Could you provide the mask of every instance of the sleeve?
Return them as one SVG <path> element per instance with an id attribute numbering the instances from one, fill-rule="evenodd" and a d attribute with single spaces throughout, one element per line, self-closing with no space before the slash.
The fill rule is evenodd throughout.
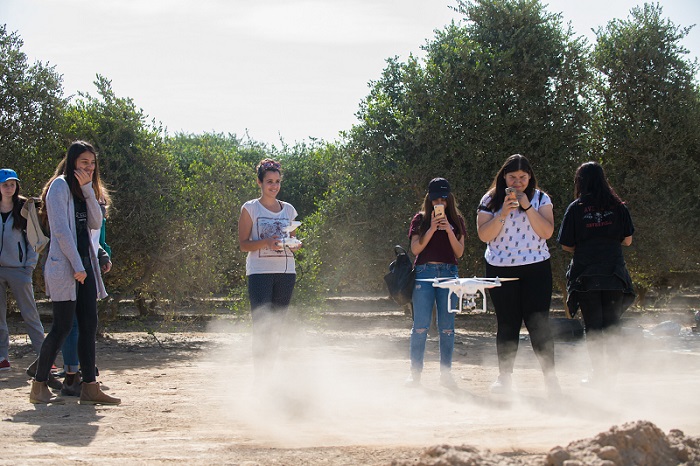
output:
<path id="1" fill-rule="evenodd" d="M 549 205 L 553 205 L 553 203 L 549 195 L 543 191 L 539 190 L 536 190 L 535 195 L 536 198 L 538 198 L 538 203 L 536 207 L 538 209 L 543 206 Z"/>
<path id="2" fill-rule="evenodd" d="M 74 272 L 80 272 L 85 270 L 80 257 L 70 226 L 70 210 L 68 207 L 73 198 L 67 183 L 63 178 L 59 177 L 54 180 L 49 187 L 46 197 L 48 219 L 50 227 L 52 240 L 56 240 L 60 249 L 63 254 L 69 261 Z"/>
<path id="3" fill-rule="evenodd" d="M 88 212 L 88 228 L 92 230 L 98 230 L 102 227 L 103 213 L 102 208 L 96 198 L 95 193 L 92 187 L 92 181 L 86 184 L 81 186 L 81 190 L 85 199 Z"/>
<path id="4" fill-rule="evenodd" d="M 623 230 L 623 239 L 628 236 L 632 236 L 634 232 L 634 228 L 632 220 L 629 211 L 626 206 L 627 205 L 622 204 L 620 209 L 620 213 L 622 222 Z"/>
<path id="5" fill-rule="evenodd" d="M 420 213 L 415 214 L 411 221 L 408 234 L 409 242 L 413 235 L 419 234 L 420 230 L 420 225 L 423 219 L 423 215 L 419 212 Z"/>
<path id="6" fill-rule="evenodd" d="M 557 242 L 563 246 L 571 247 L 575 247 L 576 243 L 574 213 L 575 207 L 575 203 L 573 203 L 568 206 L 561 224 L 557 240 Z"/>
<path id="7" fill-rule="evenodd" d="M 105 249 L 100 245 L 97 250 L 98 262 L 100 266 L 101 267 L 105 265 L 110 262 L 110 257 Z"/>
<path id="8" fill-rule="evenodd" d="M 30 267 L 34 269 L 38 261 L 38 256 L 39 256 L 29 244 L 29 242 L 27 238 L 26 231 L 23 231 L 22 234 L 25 241 L 25 246 L 27 257 L 25 262 L 25 266 Z"/>
<path id="9" fill-rule="evenodd" d="M 494 215 L 494 212 L 490 210 L 487 206 L 490 201 L 491 201 L 491 197 L 487 194 L 485 194 L 480 201 L 479 205 L 477 209 L 477 213 L 482 212 Z"/>

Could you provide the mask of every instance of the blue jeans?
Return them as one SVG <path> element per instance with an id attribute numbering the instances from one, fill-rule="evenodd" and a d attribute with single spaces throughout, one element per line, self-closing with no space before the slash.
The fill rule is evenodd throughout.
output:
<path id="1" fill-rule="evenodd" d="M 455 314 L 448 311 L 449 290 L 445 288 L 435 288 L 432 283 L 419 280 L 437 278 L 458 278 L 458 269 L 456 265 L 440 263 L 442 264 L 423 264 L 415 267 L 416 277 L 413 294 L 413 324 L 410 340 L 410 348 L 411 370 L 415 372 L 422 372 L 423 366 L 425 349 L 428 331 L 431 322 L 433 305 L 436 305 L 437 313 L 437 325 L 439 332 L 440 366 L 441 372 L 449 372 L 451 367 L 454 344 Z"/>
<path id="2" fill-rule="evenodd" d="M 63 367 L 65 372 L 70 373 L 76 373 L 79 369 L 78 343 L 79 331 L 77 316 L 73 319 L 73 325 L 69 335 L 66 338 L 62 346 Z"/>

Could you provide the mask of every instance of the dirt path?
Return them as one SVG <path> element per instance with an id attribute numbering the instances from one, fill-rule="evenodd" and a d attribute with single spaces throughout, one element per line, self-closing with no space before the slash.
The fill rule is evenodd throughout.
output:
<path id="1" fill-rule="evenodd" d="M 538 465 L 550 449 L 608 430 L 611 426 L 642 419 L 650 421 L 665 432 L 677 428 L 692 436 L 700 436 L 700 337 L 689 330 L 690 320 L 686 314 L 675 315 L 683 328 L 678 336 L 653 336 L 636 325 L 650 329 L 666 316 L 644 316 L 644 320 L 628 324 L 632 330 L 620 350 L 624 364 L 616 385 L 603 393 L 579 387 L 588 365 L 585 347 L 580 343 L 557 342 L 556 349 L 558 371 L 564 394 L 558 401 L 546 398 L 542 378 L 528 340 L 523 334 L 514 377 L 518 392 L 512 397 L 494 397 L 487 389 L 497 374 L 492 316 L 459 316 L 453 369 L 461 389 L 453 392 L 438 385 L 437 339 L 430 338 L 422 388 L 410 389 L 402 386 L 408 371 L 407 351 L 410 322 L 400 311 L 330 313 L 311 326 L 288 332 L 274 379 L 264 386 L 253 386 L 249 326 L 222 318 L 214 321 L 125 322 L 98 343 L 98 364 L 107 392 L 123 398 L 120 407 L 87 407 L 68 397 L 63 405 L 35 406 L 28 402 L 29 384 L 22 368 L 31 362 L 29 346 L 20 323 L 11 325 L 13 370 L 0 373 L 0 437 L 4 442 L 0 464 L 99 462 L 103 464 L 162 464 L 166 463 L 268 465 L 369 465 L 416 458 L 428 447 L 438 444 L 470 445 Z"/>

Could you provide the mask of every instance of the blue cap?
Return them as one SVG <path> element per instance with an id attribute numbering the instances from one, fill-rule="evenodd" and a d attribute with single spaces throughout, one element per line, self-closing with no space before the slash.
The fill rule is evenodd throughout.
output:
<path id="1" fill-rule="evenodd" d="M 0 183 L 2 183 L 9 180 L 15 180 L 19 182 L 20 181 L 15 171 L 11 169 L 3 168 L 5 169 L 0 169 Z"/>

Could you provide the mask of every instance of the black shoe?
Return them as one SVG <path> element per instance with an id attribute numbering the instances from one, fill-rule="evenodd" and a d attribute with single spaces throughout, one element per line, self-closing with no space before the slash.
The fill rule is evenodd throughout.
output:
<path id="1" fill-rule="evenodd" d="M 62 396 L 80 396 L 82 387 L 81 388 L 82 380 L 80 373 L 73 374 L 73 382 L 67 386 L 65 379 L 60 392 Z"/>
<path id="2" fill-rule="evenodd" d="M 63 387 L 63 383 L 57 379 L 54 375 L 50 373 L 47 382 L 47 384 L 51 389 L 56 390 L 61 390 Z"/>
<path id="3" fill-rule="evenodd" d="M 34 379 L 36 375 L 36 372 L 38 364 L 38 358 L 26 369 L 26 373 L 30 378 Z"/>

